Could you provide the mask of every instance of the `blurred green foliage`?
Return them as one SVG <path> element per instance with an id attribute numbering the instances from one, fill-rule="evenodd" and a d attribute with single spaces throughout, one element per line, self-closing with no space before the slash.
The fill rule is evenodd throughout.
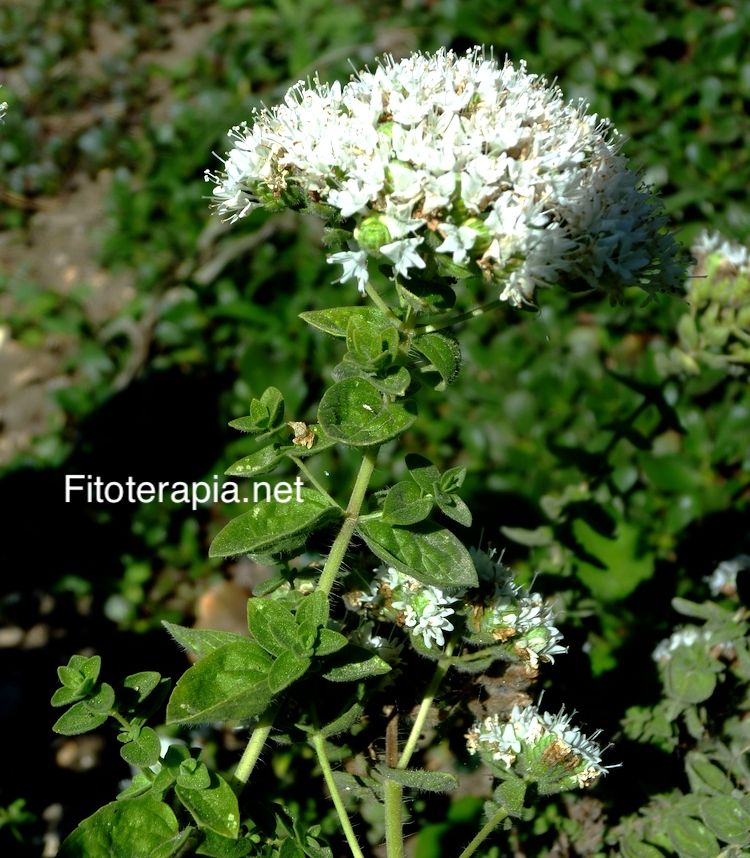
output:
<path id="1" fill-rule="evenodd" d="M 103 451 L 97 463 L 112 470 L 134 444 L 147 448 L 154 468 L 174 438 L 192 480 L 213 475 L 251 449 L 224 426 L 269 384 L 281 388 L 295 420 L 309 418 L 334 362 L 333 345 L 296 318 L 299 312 L 351 302 L 351 288 L 331 284 L 318 222 L 259 212 L 230 229 L 210 215 L 203 172 L 226 147 L 225 131 L 263 103 L 275 103 L 290 84 L 319 70 L 322 78 L 341 77 L 383 52 L 483 44 L 557 81 L 569 98 L 584 98 L 624 134 L 624 152 L 659 193 L 686 244 L 705 226 L 745 242 L 750 234 L 750 40 L 750 5 L 742 2 L 528 2 L 449 0 L 394 2 L 195 0 L 160 4 L 121 0 L 37 0 L 0 7 L 0 62 L 9 109 L 0 136 L 0 228 L 23 243 L 47 201 L 64 202 L 85 177 L 107 180 L 96 264 L 127 277 L 133 288 L 113 328 L 88 317 L 86 281 L 60 292 L 29 280 L 22 270 L 1 273 L 4 336 L 34 352 L 58 334 L 70 344 L 51 424 L 3 466 L 7 481 L 22 473 L 59 476 L 93 451 Z M 575 687 L 585 715 L 612 733 L 629 705 L 655 706 L 660 693 L 654 675 L 643 681 L 643 658 L 667 629 L 670 596 L 703 597 L 702 577 L 724 558 L 748 549 L 750 395 L 746 377 L 701 364 L 691 376 L 671 371 L 674 350 L 694 348 L 687 304 L 678 299 L 611 307 L 600 299 L 542 294 L 539 313 L 499 312 L 463 332 L 464 367 L 449 396 L 407 437 L 410 445 L 444 467 L 467 466 L 465 496 L 475 515 L 473 540 L 506 549 L 506 560 L 527 579 L 542 571 L 541 589 L 559 595 L 571 647 L 585 652 L 560 663 L 555 682 Z M 207 560 L 207 544 L 233 511 L 154 506 L 78 510 L 107 546 L 108 568 L 81 567 L 73 551 L 58 552 L 46 586 L 105 616 L 124 633 L 145 633 L 163 620 L 188 621 L 196 593 L 223 574 L 217 562 Z M 470 830 L 480 807 L 460 798 L 449 809 L 416 803 L 413 816 L 421 825 L 418 858 L 438 855 L 446 824 Z M 567 809 L 553 802 L 536 823 L 535 855 L 551 847 L 558 829 L 572 826 Z M 351 480 L 353 463 L 320 457 L 314 473 L 341 486 Z M 138 415 L 149 408 L 137 391 L 145 390 L 166 429 L 154 440 Z M 384 487 L 403 475 L 405 466 L 384 453 L 377 478 Z M 620 812 L 616 786 L 600 795 L 614 819 Z M 12 824 L 15 842 L 31 826 L 26 811 Z M 463 293 L 458 300 L 467 308 L 480 297 Z M 108 408 L 125 415 L 112 429 Z M 199 407 L 210 410 L 197 424 L 191 413 Z M 109 545 L 114 534 L 128 534 L 127 543 Z"/>

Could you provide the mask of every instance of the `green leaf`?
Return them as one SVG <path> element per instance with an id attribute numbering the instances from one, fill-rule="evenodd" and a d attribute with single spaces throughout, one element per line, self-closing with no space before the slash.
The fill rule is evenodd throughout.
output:
<path id="1" fill-rule="evenodd" d="M 281 653 L 275 660 L 268 675 L 268 683 L 272 694 L 276 694 L 302 677 L 307 671 L 312 663 L 310 659 L 289 651 Z"/>
<path id="2" fill-rule="evenodd" d="M 148 768 L 159 762 L 161 750 L 161 744 L 158 734 L 152 728 L 145 726 L 140 731 L 137 738 L 123 746 L 120 750 L 121 757 L 131 765 L 140 768 Z"/>
<path id="3" fill-rule="evenodd" d="M 262 714 L 270 702 L 271 694 L 266 678 L 273 662 L 256 642 L 242 640 L 226 645 L 210 653 L 189 669 L 179 680 L 170 698 L 167 708 L 167 724 L 193 724 L 232 720 L 244 720 Z"/>
<path id="4" fill-rule="evenodd" d="M 369 376 L 370 383 L 380 391 L 390 396 L 404 396 L 411 382 L 411 376 L 408 370 L 404 366 L 393 367 L 377 376 Z"/>
<path id="5" fill-rule="evenodd" d="M 176 779 L 177 785 L 189 790 L 201 790 L 208 789 L 212 783 L 211 774 L 206 764 L 199 760 L 192 757 L 188 757 L 180 762 L 177 772 Z"/>
<path id="6" fill-rule="evenodd" d="M 243 554 L 256 555 L 288 553 L 303 546 L 311 533 L 340 518 L 343 511 L 337 506 L 333 506 L 325 496 L 310 488 L 299 490 L 303 501 L 284 504 L 268 502 L 257 503 L 247 512 L 229 522 L 214 539 L 209 550 L 209 557 L 225 557 Z"/>
<path id="7" fill-rule="evenodd" d="M 400 784 L 405 787 L 422 791 L 440 793 L 445 793 L 456 789 L 458 785 L 458 780 L 452 773 L 409 769 L 399 769 L 391 768 L 379 764 L 376 769 L 383 778 Z"/>
<path id="8" fill-rule="evenodd" d="M 733 782 L 720 768 L 710 761 L 706 755 L 697 751 L 690 751 L 686 758 L 686 769 L 692 792 L 725 795 L 730 795 L 734 788 Z"/>
<path id="9" fill-rule="evenodd" d="M 161 683 L 161 676 L 158 672 L 152 671 L 143 671 L 127 676 L 123 682 L 123 687 L 133 692 L 134 701 L 134 705 L 143 703 L 146 699 Z"/>
<path id="10" fill-rule="evenodd" d="M 551 527 L 547 526 L 541 526 L 534 529 L 529 529 L 517 527 L 513 527 L 501 526 L 500 530 L 502 534 L 512 541 L 525 546 L 534 547 L 549 546 L 553 540 L 553 531 Z"/>
<path id="11" fill-rule="evenodd" d="M 460 371 L 461 363 L 461 352 L 459 344 L 453 337 L 440 333 L 435 332 L 413 338 L 411 346 L 428 360 L 429 364 L 425 371 L 435 371 L 440 375 L 441 381 L 434 387 L 438 390 L 443 390 L 454 381 Z"/>
<path id="12" fill-rule="evenodd" d="M 418 523 L 428 517 L 433 508 L 433 500 L 429 497 L 423 497 L 419 486 L 412 480 L 405 480 L 395 484 L 388 492 L 384 501 L 382 521 L 395 525 L 408 525 Z"/>
<path id="13" fill-rule="evenodd" d="M 458 523 L 467 527 L 471 526 L 472 520 L 472 515 L 468 507 L 462 499 L 455 494 L 445 496 L 439 493 L 436 497 L 436 502 L 439 508 L 444 514 Z"/>
<path id="14" fill-rule="evenodd" d="M 323 738 L 329 738 L 349 731 L 353 725 L 359 721 L 364 711 L 364 707 L 360 701 L 356 702 L 337 718 L 323 726 L 318 732 Z"/>
<path id="15" fill-rule="evenodd" d="M 348 640 L 346 636 L 336 631 L 322 627 L 318 633 L 318 643 L 315 645 L 314 652 L 317 657 L 329 655 L 339 651 L 347 644 Z"/>
<path id="16" fill-rule="evenodd" d="M 373 323 L 353 315 L 347 326 L 347 358 L 367 369 L 376 370 L 383 369 L 392 363 L 397 354 L 399 345 L 399 337 L 398 332 L 386 318 L 380 323 Z"/>
<path id="17" fill-rule="evenodd" d="M 508 777 L 501 781 L 494 793 L 494 798 L 496 802 L 507 810 L 510 816 L 517 817 L 522 817 L 527 788 L 526 782 L 521 778 L 509 772 Z"/>
<path id="18" fill-rule="evenodd" d="M 271 444 L 260 449 L 232 464 L 224 473 L 229 476 L 250 477 L 262 475 L 274 470 L 279 463 L 285 458 L 289 448 L 284 448 Z"/>
<path id="19" fill-rule="evenodd" d="M 740 803 L 737 799 L 729 796 L 718 796 L 703 799 L 700 804 L 701 817 L 708 828 L 721 840 L 733 845 L 744 846 L 750 844 L 750 814 Z"/>
<path id="20" fill-rule="evenodd" d="M 464 483 L 466 475 L 466 467 L 455 467 L 447 470 L 440 476 L 439 483 L 439 487 L 441 491 L 447 494 L 454 494 Z"/>
<path id="21" fill-rule="evenodd" d="M 319 590 L 317 590 L 303 597 L 296 610 L 296 622 L 301 625 L 308 622 L 313 624 L 316 628 L 326 624 L 329 617 L 329 602 L 326 594 Z"/>
<path id="22" fill-rule="evenodd" d="M 276 600 L 260 598 L 250 598 L 247 603 L 247 609 L 248 627 L 254 639 L 265 649 L 273 655 L 279 655 L 290 650 L 301 654 L 303 650 L 295 618 L 291 611 L 283 604 Z"/>
<path id="23" fill-rule="evenodd" d="M 249 836 L 237 840 L 221 837 L 211 831 L 206 831 L 204 839 L 196 849 L 194 854 L 211 858 L 242 858 L 255 850 L 255 844 Z"/>
<path id="24" fill-rule="evenodd" d="M 54 707 L 66 706 L 82 699 L 86 697 L 86 693 L 69 687 L 57 688 L 50 701 L 51 705 Z"/>
<path id="25" fill-rule="evenodd" d="M 246 639 L 241 635 L 231 632 L 219 630 L 193 629 L 164 621 L 161 623 L 178 644 L 195 654 L 199 659 L 230 643 L 234 643 Z"/>
<path id="26" fill-rule="evenodd" d="M 714 836 L 703 823 L 691 817 L 675 813 L 667 816 L 663 821 L 666 832 L 675 850 L 680 854 L 681 858 L 707 858 L 707 856 L 718 856 L 720 849 Z"/>
<path id="27" fill-rule="evenodd" d="M 299 317 L 312 326 L 335 337 L 346 338 L 348 325 L 352 318 L 359 318 L 374 326 L 388 322 L 387 316 L 379 310 L 371 307 L 341 307 L 318 311 L 308 311 L 301 313 Z"/>
<path id="28" fill-rule="evenodd" d="M 285 411 L 283 394 L 276 387 L 268 387 L 260 397 L 260 402 L 264 405 L 267 410 L 269 415 L 268 422 L 268 429 L 272 430 L 281 426 L 284 422 Z"/>
<path id="29" fill-rule="evenodd" d="M 620 851 L 623 858 L 664 858 L 664 854 L 653 846 L 640 841 L 634 836 L 624 837 L 620 842 Z"/>
<path id="30" fill-rule="evenodd" d="M 413 403 L 390 402 L 365 378 L 348 378 L 335 384 L 326 391 L 319 406 L 318 420 L 327 435 L 350 446 L 371 446 L 381 444 L 402 434 L 413 424 L 416 418 L 416 412 Z"/>
<path id="31" fill-rule="evenodd" d="M 673 653 L 666 665 L 664 671 L 665 690 L 669 696 L 684 703 L 694 704 L 702 702 L 710 698 L 716 688 L 716 674 L 712 671 L 713 664 L 704 654 L 683 649 Z"/>
<path id="32" fill-rule="evenodd" d="M 405 462 L 411 477 L 423 492 L 430 494 L 434 494 L 435 490 L 435 484 L 440 482 L 440 473 L 438 469 L 434 464 L 424 457 L 418 454 L 408 454 L 405 459 Z"/>
<path id="33" fill-rule="evenodd" d="M 652 577 L 654 569 L 654 555 L 640 551 L 641 529 L 620 519 L 616 519 L 616 530 L 614 539 L 607 538 L 596 531 L 585 521 L 579 518 L 573 521 L 572 530 L 577 541 L 587 553 L 598 560 L 600 565 L 595 565 L 583 558 L 576 558 L 577 575 L 594 596 L 608 602 L 620 601 L 630 595 L 641 582 Z"/>
<path id="34" fill-rule="evenodd" d="M 90 710 L 83 700 L 72 705 L 55 723 L 52 728 L 54 732 L 64 735 L 78 735 L 95 729 L 105 723 L 108 717 L 107 713 L 99 713 Z"/>
<path id="35" fill-rule="evenodd" d="M 357 530 L 373 553 L 386 563 L 426 584 L 446 589 L 478 586 L 477 573 L 470 554 L 460 541 L 449 531 L 430 522 L 418 524 L 407 529 L 395 527 L 378 520 L 357 523 Z"/>
<path id="36" fill-rule="evenodd" d="M 212 774 L 210 786 L 205 789 L 190 789 L 178 784 L 175 790 L 177 797 L 190 813 L 201 828 L 210 830 L 221 836 L 233 839 L 238 838 L 240 817 L 237 797 L 227 782 L 218 775 Z"/>
<path id="37" fill-rule="evenodd" d="M 94 695 L 87 698 L 83 703 L 91 712 L 96 713 L 108 714 L 114 708 L 115 698 L 115 693 L 113 687 L 107 683 L 101 683 L 98 689 Z"/>
<path id="38" fill-rule="evenodd" d="M 166 804 L 145 796 L 109 803 L 83 821 L 64 842 L 58 854 L 58 858 L 111 858 L 115 856 L 126 856 L 130 858 L 170 858 L 181 846 L 189 832 L 179 833 L 176 816 Z"/>
<path id="39" fill-rule="evenodd" d="M 383 659 L 364 648 L 349 644 L 345 649 L 333 656 L 331 660 L 332 666 L 323 673 L 323 677 L 333 682 L 353 682 L 370 677 L 384 674 L 389 672 L 391 668 Z"/>

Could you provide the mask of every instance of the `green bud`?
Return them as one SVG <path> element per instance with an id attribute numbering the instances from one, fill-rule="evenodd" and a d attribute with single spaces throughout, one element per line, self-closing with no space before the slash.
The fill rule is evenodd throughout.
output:
<path id="1" fill-rule="evenodd" d="M 354 237 L 361 247 L 368 253 L 377 253 L 382 246 L 391 242 L 391 235 L 380 215 L 376 215 L 365 218 L 354 230 Z"/>
<path id="2" fill-rule="evenodd" d="M 474 244 L 470 252 L 472 256 L 480 256 L 485 252 L 492 242 L 492 236 L 484 221 L 480 218 L 472 216 L 463 221 L 461 225 L 473 229 L 477 234 Z"/>

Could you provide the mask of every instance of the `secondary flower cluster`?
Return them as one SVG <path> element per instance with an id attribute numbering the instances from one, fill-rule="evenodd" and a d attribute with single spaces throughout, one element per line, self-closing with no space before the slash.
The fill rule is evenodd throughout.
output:
<path id="1" fill-rule="evenodd" d="M 548 712 L 541 713 L 533 704 L 522 708 L 516 705 L 505 719 L 494 715 L 474 724 L 467 736 L 467 746 L 470 754 L 480 754 L 490 766 L 499 768 L 501 773 L 512 769 L 524 778 L 537 781 L 542 791 L 548 794 L 591 784 L 607 768 L 601 765 L 601 750 L 595 741 L 600 731 L 587 737 L 570 723 L 571 717 L 562 710 L 554 715 Z"/>
<path id="2" fill-rule="evenodd" d="M 371 262 L 386 266 L 394 278 L 408 278 L 426 268 L 455 278 L 480 273 L 500 291 L 500 298 L 518 306 L 531 301 L 536 287 L 559 283 L 575 289 L 603 287 L 616 299 L 628 285 L 638 285 L 650 292 L 673 290 L 682 283 L 683 257 L 672 237 L 663 232 L 664 219 L 619 150 L 617 132 L 580 102 L 565 102 L 559 88 L 507 61 L 502 66 L 477 46 L 462 56 L 442 49 L 433 54 L 416 53 L 398 62 L 389 56 L 345 83 L 299 82 L 287 92 L 283 105 L 255 112 L 253 123 L 237 126 L 229 133 L 235 142 L 219 174 L 207 173 L 219 211 L 233 221 L 264 205 L 312 206 L 347 234 L 347 248 L 327 258 L 343 267 L 339 281 L 355 281 L 362 292 L 369 279 Z"/>
<path id="3" fill-rule="evenodd" d="M 711 574 L 704 579 L 708 585 L 711 593 L 715 597 L 721 595 L 732 597 L 737 596 L 737 576 L 739 572 L 750 568 L 750 555 L 741 554 L 731 559 L 722 561 Z"/>
<path id="4" fill-rule="evenodd" d="M 556 655 L 567 651 L 559 642 L 563 636 L 555 626 L 553 609 L 539 594 L 530 592 L 513 581 L 512 572 L 494 559 L 494 555 L 477 550 L 472 552 L 481 587 L 471 591 L 462 590 L 449 595 L 437 587 L 425 585 L 392 567 L 382 567 L 378 571 L 367 592 L 350 592 L 345 597 L 348 608 L 365 611 L 374 619 L 394 622 L 407 628 L 413 637 L 420 637 L 426 648 L 431 650 L 433 643 L 440 647 L 445 646 L 445 632 L 454 631 L 454 620 L 462 618 L 468 642 L 480 645 L 502 642 L 511 644 L 512 651 L 533 669 L 537 669 L 541 660 L 553 662 Z"/>
<path id="5" fill-rule="evenodd" d="M 736 651 L 732 643 L 727 641 L 718 640 L 716 633 L 709 629 L 691 625 L 687 625 L 676 630 L 667 638 L 661 641 L 653 650 L 652 657 L 657 663 L 664 664 L 671 660 L 674 653 L 683 648 L 689 648 L 700 643 L 716 657 L 734 658 Z"/>

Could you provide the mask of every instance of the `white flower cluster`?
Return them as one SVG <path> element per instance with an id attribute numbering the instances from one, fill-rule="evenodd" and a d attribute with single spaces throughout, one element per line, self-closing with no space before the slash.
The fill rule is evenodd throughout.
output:
<path id="1" fill-rule="evenodd" d="M 489 553 L 479 550 L 471 551 L 480 580 L 494 585 L 494 593 L 472 612 L 469 622 L 470 628 L 477 632 L 490 634 L 495 640 L 507 640 L 512 638 L 515 651 L 534 669 L 538 668 L 540 660 L 554 662 L 554 655 L 566 653 L 567 648 L 559 644 L 563 636 L 554 624 L 555 618 L 553 609 L 540 594 L 529 591 L 514 582 L 512 571 L 494 559 L 494 551 Z"/>
<path id="2" fill-rule="evenodd" d="M 734 658 L 736 653 L 734 645 L 728 641 L 717 640 L 715 633 L 708 629 L 692 625 L 688 625 L 674 631 L 670 637 L 661 641 L 655 648 L 652 653 L 653 660 L 661 664 L 668 662 L 676 651 L 682 648 L 689 648 L 700 642 L 717 657 Z"/>
<path id="3" fill-rule="evenodd" d="M 489 759 L 510 769 L 521 756 L 528 767 L 537 759 L 548 762 L 551 768 L 560 767 L 564 769 L 564 787 L 585 786 L 590 784 L 601 774 L 606 773 L 606 768 L 601 763 L 601 750 L 595 740 L 602 731 L 597 731 L 588 738 L 570 723 L 571 717 L 562 710 L 554 715 L 548 712 L 541 713 L 533 704 L 522 708 L 515 705 L 505 720 L 496 714 L 474 724 L 467 736 L 467 747 L 471 754 L 483 753 Z"/>
<path id="4" fill-rule="evenodd" d="M 719 233 L 711 233 L 704 231 L 699 236 L 691 247 L 692 254 L 696 259 L 699 268 L 703 266 L 707 258 L 715 255 L 719 257 L 723 266 L 733 268 L 735 273 L 739 275 L 750 276 L 750 248 L 726 238 Z"/>
<path id="5" fill-rule="evenodd" d="M 750 555 L 741 554 L 731 559 L 722 561 L 716 568 L 711 575 L 704 578 L 709 587 L 711 594 L 715 597 L 720 595 L 735 596 L 737 592 L 737 574 L 744 569 L 750 569 Z"/>
<path id="6" fill-rule="evenodd" d="M 682 254 L 671 236 L 663 233 L 664 219 L 618 150 L 618 134 L 607 121 L 586 112 L 587 104 L 566 102 L 558 88 L 508 61 L 501 65 L 477 46 L 462 56 L 442 49 L 431 55 L 418 53 L 398 62 L 387 56 L 343 85 L 299 82 L 287 92 L 283 105 L 255 112 L 253 123 L 232 128 L 233 145 L 220 174 L 207 173 L 219 211 L 233 221 L 266 204 L 313 205 L 350 233 L 349 248 L 329 256 L 327 261 L 343 265 L 339 281 L 355 281 L 362 292 L 368 282 L 370 258 L 390 266 L 394 278 L 407 278 L 434 262 L 453 277 L 481 274 L 500 289 L 500 299 L 517 306 L 530 302 L 536 287 L 559 283 L 574 288 L 605 288 L 615 299 L 627 285 L 638 285 L 651 292 L 677 289 L 683 278 Z"/>
<path id="7" fill-rule="evenodd" d="M 457 601 L 436 587 L 425 585 L 390 566 L 380 569 L 372 582 L 368 593 L 347 594 L 347 605 L 352 608 L 360 608 L 364 605 L 374 612 L 403 624 L 415 636 L 421 636 L 425 646 L 431 650 L 433 640 L 440 647 L 445 645 L 444 632 L 455 629 L 449 618 L 455 612 L 449 605 Z"/>

